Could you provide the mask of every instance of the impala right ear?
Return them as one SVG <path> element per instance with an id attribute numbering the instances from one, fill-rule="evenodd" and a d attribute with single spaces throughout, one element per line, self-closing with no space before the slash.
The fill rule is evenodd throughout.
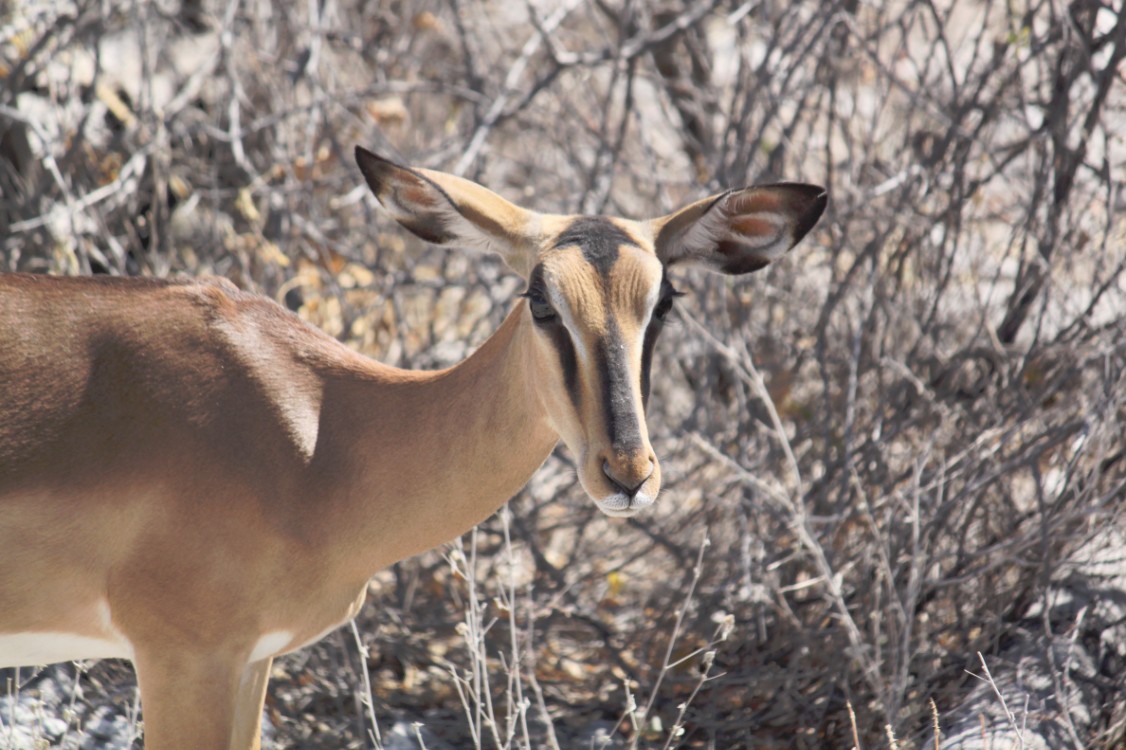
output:
<path id="1" fill-rule="evenodd" d="M 728 274 L 744 274 L 759 270 L 787 252 L 817 223 L 827 204 L 827 192 L 819 186 L 797 183 L 781 183 L 729 191 L 698 201 L 672 214 L 652 221 L 656 254 L 666 266 L 682 262 L 696 262 L 716 271 Z"/>
<path id="2" fill-rule="evenodd" d="M 381 204 L 396 221 L 423 240 L 441 245 L 469 246 L 499 254 L 512 269 L 527 276 L 533 263 L 539 227 L 538 214 L 515 205 L 489 190 L 469 180 L 436 171 L 400 166 L 357 145 L 355 152 L 356 161 L 369 186 Z"/>

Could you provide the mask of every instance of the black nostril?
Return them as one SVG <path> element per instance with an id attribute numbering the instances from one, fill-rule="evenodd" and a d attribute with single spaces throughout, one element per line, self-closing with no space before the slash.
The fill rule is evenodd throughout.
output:
<path id="1" fill-rule="evenodd" d="M 636 490 L 631 490 L 620 482 L 613 472 L 608 461 L 604 460 L 602 466 L 602 470 L 604 475 L 609 481 L 614 488 L 631 497 L 636 493 Z"/>
<path id="2" fill-rule="evenodd" d="M 637 482 L 635 486 L 631 487 L 626 484 L 614 474 L 613 470 L 608 460 L 604 460 L 602 466 L 603 473 L 613 486 L 624 494 L 631 498 L 637 494 L 646 481 L 652 476 L 654 464 L 650 460 L 649 467 L 649 471 L 644 478 Z"/>

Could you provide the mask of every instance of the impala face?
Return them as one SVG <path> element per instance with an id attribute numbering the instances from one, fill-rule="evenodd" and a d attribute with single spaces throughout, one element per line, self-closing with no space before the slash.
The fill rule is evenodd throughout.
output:
<path id="1" fill-rule="evenodd" d="M 756 271 L 781 256 L 815 225 L 825 207 L 827 196 L 821 187 L 791 183 L 729 191 L 696 202 L 672 214 L 645 222 L 606 217 L 546 215 L 520 208 L 475 183 L 443 173 L 398 166 L 357 147 L 356 158 L 364 176 L 385 209 L 403 226 L 429 242 L 475 247 L 497 253 L 528 281 L 522 310 L 530 334 L 535 387 L 549 423 L 576 456 L 581 485 L 602 511 L 613 516 L 629 516 L 653 504 L 660 488 L 660 466 L 651 448 L 645 417 L 653 346 L 676 295 L 666 270 L 677 263 L 695 263 L 732 276 Z"/>
<path id="2" fill-rule="evenodd" d="M 553 237 L 531 272 L 525 298 L 543 352 L 544 378 L 549 380 L 547 410 L 553 425 L 576 456 L 580 483 L 602 511 L 613 516 L 628 516 L 652 504 L 660 488 L 660 467 L 651 447 L 644 415 L 653 345 L 671 306 L 674 293 L 645 233 L 625 223 L 600 218 L 580 217 L 567 222 L 562 232 Z"/>

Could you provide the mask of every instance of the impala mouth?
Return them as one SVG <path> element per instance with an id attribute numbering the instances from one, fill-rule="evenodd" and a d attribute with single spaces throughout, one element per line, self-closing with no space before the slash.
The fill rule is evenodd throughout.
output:
<path id="1" fill-rule="evenodd" d="M 642 491 L 631 497 L 623 493 L 617 493 L 595 501 L 596 506 L 604 513 L 609 516 L 622 518 L 631 517 L 654 504 L 655 498 Z"/>

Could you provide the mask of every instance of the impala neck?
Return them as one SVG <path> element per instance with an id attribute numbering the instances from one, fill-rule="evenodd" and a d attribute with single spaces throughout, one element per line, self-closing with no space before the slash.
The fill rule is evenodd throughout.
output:
<path id="1" fill-rule="evenodd" d="M 382 367 L 374 371 L 335 378 L 326 385 L 319 446 L 313 464 L 320 464 L 319 480 L 332 489 L 326 506 L 316 505 L 318 515 L 328 517 L 333 542 L 365 578 L 379 568 L 457 537 L 494 512 L 521 489 L 554 448 L 559 436 L 549 425 L 536 388 L 531 323 L 519 307 L 475 353 L 451 369 L 433 372 L 414 372 Z"/>

